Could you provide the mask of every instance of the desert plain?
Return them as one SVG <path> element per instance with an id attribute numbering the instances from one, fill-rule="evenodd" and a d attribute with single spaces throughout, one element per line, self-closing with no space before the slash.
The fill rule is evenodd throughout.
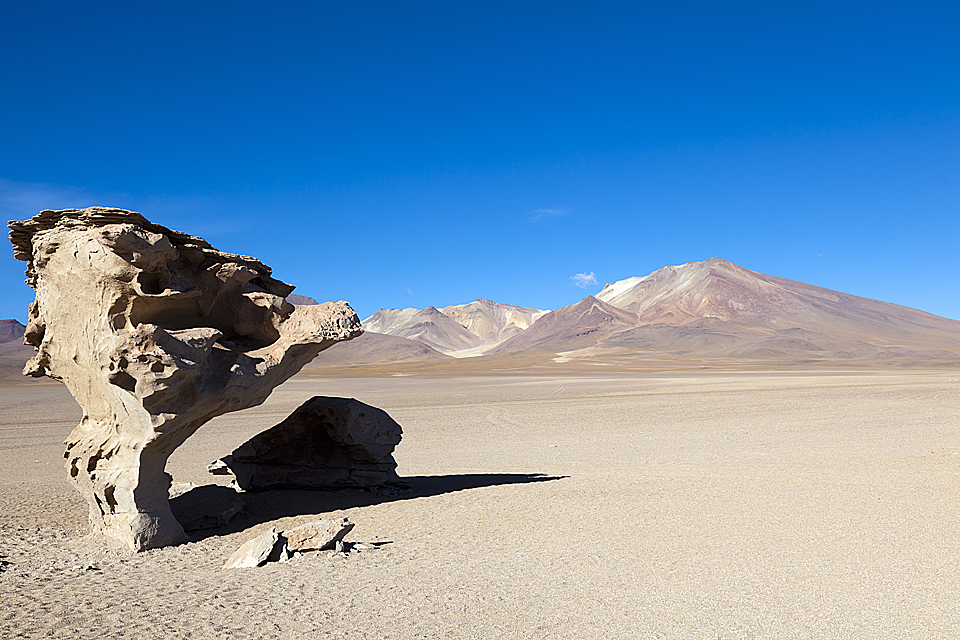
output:
<path id="1" fill-rule="evenodd" d="M 263 405 L 212 420 L 175 452 L 166 468 L 176 482 L 227 483 L 206 471 L 207 464 L 277 422 L 313 395 L 348 396 L 384 409 L 404 427 L 403 440 L 395 451 L 399 474 L 414 487 L 402 496 L 377 495 L 360 490 L 245 492 L 246 510 L 228 525 L 198 533 L 186 544 L 133 554 L 88 537 L 86 506 L 65 475 L 62 442 L 80 419 L 80 408 L 58 383 L 8 384 L 0 389 L 0 632 L 2 638 L 867 638 L 958 638 L 960 630 L 960 370 L 942 370 L 632 371 L 425 374 L 339 377 L 302 373 L 275 390 Z M 243 542 L 272 527 L 285 529 L 322 517 L 346 517 L 356 524 L 344 553 L 326 552 L 251 569 L 223 570 L 223 563 Z"/>

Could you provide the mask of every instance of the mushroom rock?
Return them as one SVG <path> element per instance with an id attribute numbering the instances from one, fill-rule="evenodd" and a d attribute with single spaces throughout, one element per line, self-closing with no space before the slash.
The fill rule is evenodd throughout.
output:
<path id="1" fill-rule="evenodd" d="M 71 479 L 88 502 L 92 531 L 118 539 L 135 551 L 181 542 L 187 538 L 171 511 L 167 494 L 172 479 L 163 470 L 170 454 L 208 420 L 215 416 L 261 404 L 275 387 L 291 377 L 323 349 L 361 334 L 360 320 L 345 301 L 295 307 L 284 300 L 295 288 L 271 277 L 271 269 L 254 258 L 219 251 L 204 240 L 151 223 L 138 213 L 117 209 L 96 207 L 43 212 L 29 220 L 9 222 L 15 257 L 28 262 L 27 281 L 36 291 L 24 340 L 38 351 L 24 369 L 24 375 L 62 380 L 82 408 L 84 417 L 66 441 L 65 463 Z"/>
<path id="2" fill-rule="evenodd" d="M 377 488 L 380 493 L 396 493 L 409 489 L 409 485 L 398 477 L 392 453 L 401 439 L 402 429 L 385 411 L 350 398 L 316 396 L 302 405 L 279 424 L 255 436 L 225 457 L 210 464 L 208 470 L 215 475 L 234 475 L 238 488 L 249 491 L 282 488 L 338 489 L 345 488 Z"/>

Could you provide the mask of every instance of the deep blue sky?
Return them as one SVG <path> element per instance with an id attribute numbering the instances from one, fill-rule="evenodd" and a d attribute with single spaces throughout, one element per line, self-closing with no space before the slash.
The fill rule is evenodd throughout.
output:
<path id="1" fill-rule="evenodd" d="M 363 318 L 381 307 L 444 306 L 480 298 L 550 309 L 573 303 L 608 282 L 651 272 L 661 266 L 720 256 L 746 268 L 960 319 L 960 3 L 619 3 L 485 2 L 311 2 L 5 3 L 0 20 L 0 208 L 7 219 L 26 219 L 43 209 L 107 205 L 137 210 L 158 223 L 204 237 L 222 250 L 257 256 L 306 296 L 349 300 Z M 9 248 L 0 255 L 0 317 L 24 320 L 31 293 Z M 579 288 L 573 276 L 592 272 L 598 284 Z"/>

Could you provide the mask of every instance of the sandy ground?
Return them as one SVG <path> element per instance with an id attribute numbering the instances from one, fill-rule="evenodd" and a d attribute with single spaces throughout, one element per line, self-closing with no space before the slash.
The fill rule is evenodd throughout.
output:
<path id="1" fill-rule="evenodd" d="M 365 493 L 288 491 L 246 494 L 247 510 L 240 519 L 189 544 L 132 555 L 103 549 L 85 535 L 86 512 L 61 466 L 62 442 L 79 418 L 79 409 L 61 386 L 44 384 L 0 390 L 0 638 L 778 638 L 960 638 L 960 371 L 935 372 L 696 374 L 572 377 L 494 376 L 433 379 L 410 377 L 347 379 L 297 378 L 278 389 L 263 406 L 212 421 L 175 453 L 167 467 L 177 481 L 224 482 L 206 473 L 205 465 L 275 423 L 312 395 L 347 395 L 386 409 L 406 430 L 396 454 L 400 473 L 415 486 L 411 493 L 390 499 Z M 222 563 L 240 544 L 273 525 L 283 529 L 318 516 L 347 516 L 357 525 L 347 540 L 370 547 L 344 556 L 324 554 L 256 569 L 222 570 Z"/>

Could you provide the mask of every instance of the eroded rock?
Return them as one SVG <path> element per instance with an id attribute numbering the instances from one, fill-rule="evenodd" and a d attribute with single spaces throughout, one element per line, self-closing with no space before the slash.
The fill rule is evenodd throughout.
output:
<path id="1" fill-rule="evenodd" d="M 62 380 L 83 409 L 83 418 L 66 442 L 66 465 L 71 479 L 89 503 L 91 529 L 120 540 L 135 551 L 184 541 L 184 530 L 171 513 L 167 494 L 171 479 L 163 470 L 168 456 L 203 424 L 215 416 L 263 403 L 273 388 L 288 379 L 323 349 L 361 334 L 359 319 L 344 301 L 296 307 L 284 299 L 294 288 L 271 277 L 271 269 L 254 258 L 221 252 L 202 239 L 162 227 L 131 211 L 96 207 L 80 210 L 44 211 L 27 221 L 9 223 L 15 258 L 27 261 L 27 282 L 37 291 L 31 307 L 24 340 L 38 351 L 23 373 Z"/>
<path id="2" fill-rule="evenodd" d="M 286 539 L 286 547 L 289 553 L 316 551 L 335 548 L 336 544 L 341 541 L 356 525 L 345 518 L 325 519 L 308 523 L 282 533 Z"/>
<path id="3" fill-rule="evenodd" d="M 284 532 L 277 532 L 275 527 L 248 541 L 237 550 L 224 565 L 224 569 L 258 567 L 270 562 L 284 562 L 294 557 L 299 557 L 303 554 L 314 554 L 323 550 L 335 550 L 339 553 L 345 553 L 346 546 L 343 539 L 356 526 L 346 518 L 316 520 Z M 359 548 L 369 548 L 364 545 L 358 545 Z"/>
<path id="4" fill-rule="evenodd" d="M 224 458 L 210 464 L 207 469 L 214 475 L 234 475 L 238 486 L 245 491 L 284 488 L 309 488 L 328 489 L 351 488 L 382 488 L 397 491 L 410 487 L 397 476 L 393 452 L 402 435 L 402 428 L 385 411 L 350 398 L 316 396 L 306 402 L 279 424 L 255 436 Z"/>
<path id="5" fill-rule="evenodd" d="M 224 566 L 225 569 L 256 567 L 266 563 L 280 541 L 275 527 L 243 544 L 227 561 Z"/>

